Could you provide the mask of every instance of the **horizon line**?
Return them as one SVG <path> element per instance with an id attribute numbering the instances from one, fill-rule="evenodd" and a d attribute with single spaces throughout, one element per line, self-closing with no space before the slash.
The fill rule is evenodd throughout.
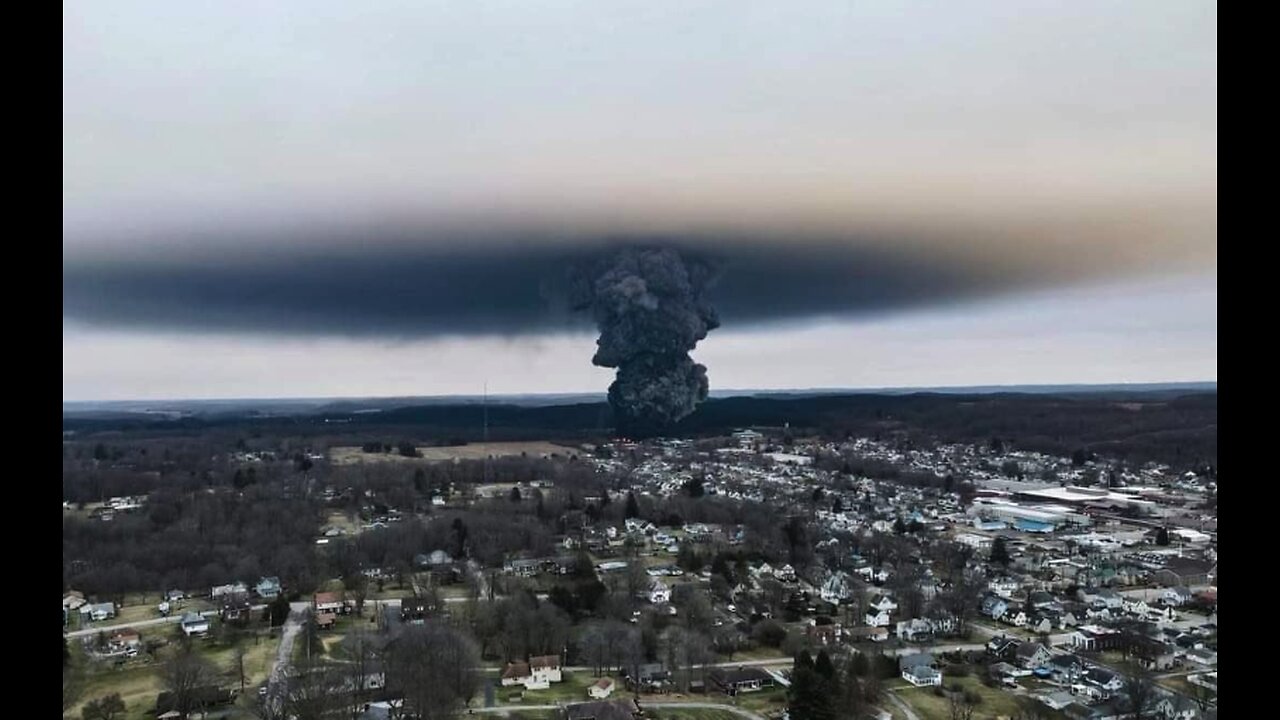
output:
<path id="1" fill-rule="evenodd" d="M 924 385 L 913 386 L 764 388 L 728 388 L 712 391 L 708 399 L 765 394 L 834 394 L 841 393 L 872 394 L 880 392 L 974 392 L 980 394 L 992 394 L 1011 389 L 1069 390 L 1094 388 L 1175 389 L 1180 386 L 1213 386 L 1216 391 L 1216 380 L 1192 380 L 1090 383 L 1022 383 L 928 386 Z M 481 398 L 480 394 L 459 394 L 434 395 L 371 395 L 325 396 L 231 397 L 203 397 L 144 399 L 130 398 L 71 400 L 62 400 L 63 407 L 94 404 L 233 403 L 242 402 L 321 402 L 466 399 Z M 566 391 L 562 392 L 548 392 L 484 394 L 489 398 L 546 398 L 584 396 L 606 396 L 605 391 Z"/>

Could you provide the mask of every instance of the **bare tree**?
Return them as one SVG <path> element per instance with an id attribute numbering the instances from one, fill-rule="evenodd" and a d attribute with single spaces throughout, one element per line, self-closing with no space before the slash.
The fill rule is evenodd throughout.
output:
<path id="1" fill-rule="evenodd" d="M 297 666 L 292 674 L 285 681 L 285 690 L 283 698 L 284 716 L 296 720 L 324 720 L 343 705 L 343 672 L 334 665 L 317 662 L 306 661 Z"/>
<path id="2" fill-rule="evenodd" d="M 963 693 L 959 692 L 953 692 L 948 695 L 948 702 L 949 716 L 950 720 L 971 720 L 975 712 L 976 706 L 970 703 Z"/>
<path id="3" fill-rule="evenodd" d="M 1125 679 L 1121 692 L 1122 697 L 1128 701 L 1128 710 L 1130 717 L 1138 719 L 1148 717 L 1157 699 L 1157 691 L 1154 677 L 1149 671 L 1140 669 L 1132 673 Z"/>
<path id="4" fill-rule="evenodd" d="M 446 720 L 455 716 L 480 688 L 480 680 L 476 673 L 479 662 L 479 653 L 469 638 L 436 621 L 425 625 L 408 627 L 389 643 L 385 652 L 385 666 L 388 686 L 404 697 L 403 706 L 395 709 L 397 717 L 409 712 L 422 720 Z"/>
<path id="5" fill-rule="evenodd" d="M 204 688 L 215 685 L 218 675 L 214 665 L 198 653 L 188 644 L 178 648 L 161 666 L 160 675 L 163 686 L 171 693 L 173 700 L 173 708 L 184 718 L 197 708 Z"/>

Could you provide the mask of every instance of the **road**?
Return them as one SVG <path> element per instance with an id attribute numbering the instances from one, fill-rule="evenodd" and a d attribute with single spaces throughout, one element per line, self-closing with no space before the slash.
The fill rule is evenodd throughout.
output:
<path id="1" fill-rule="evenodd" d="M 283 626 L 281 640 L 277 653 L 277 657 L 270 671 L 267 687 L 268 689 L 265 702 L 270 703 L 279 711 L 284 699 L 285 687 L 284 680 L 291 664 L 293 647 L 297 636 L 301 630 L 310 604 L 306 601 L 290 603 L 290 612 Z"/>
<path id="2" fill-rule="evenodd" d="M 640 701 L 641 708 L 693 708 L 721 710 L 751 720 L 767 720 L 765 717 L 745 709 L 733 705 L 699 702 L 661 702 L 653 703 Z M 559 710 L 564 706 L 558 705 L 521 705 L 513 706 L 482 708 L 471 709 L 472 713 L 506 714 L 534 710 Z M 917 717 L 911 720 L 919 720 Z"/>
<path id="3" fill-rule="evenodd" d="M 175 614 L 170 616 L 124 624 L 98 626 L 65 633 L 68 638 L 80 637 L 90 635 L 95 635 L 101 632 L 111 633 L 118 630 L 139 628 L 179 622 L 182 614 Z M 209 610 L 200 613 L 203 617 L 217 616 L 217 611 Z M 259 611 L 266 606 L 254 606 L 253 610 Z"/>

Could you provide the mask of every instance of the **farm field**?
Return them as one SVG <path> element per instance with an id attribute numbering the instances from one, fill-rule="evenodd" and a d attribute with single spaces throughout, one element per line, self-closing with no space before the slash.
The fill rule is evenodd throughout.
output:
<path id="1" fill-rule="evenodd" d="M 525 442 L 492 442 L 443 447 L 417 447 L 421 457 L 405 457 L 396 452 L 384 453 L 366 453 L 358 446 L 342 446 L 331 448 L 329 452 L 330 460 L 336 465 L 348 465 L 366 463 L 393 463 L 408 464 L 442 462 L 458 460 L 481 460 L 488 456 L 499 457 L 526 455 L 539 457 L 555 454 L 564 456 L 583 452 L 578 449 L 543 441 Z"/>

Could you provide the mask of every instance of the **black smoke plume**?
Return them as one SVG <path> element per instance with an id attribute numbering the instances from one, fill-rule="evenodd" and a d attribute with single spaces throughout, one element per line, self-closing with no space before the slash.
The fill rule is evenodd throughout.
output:
<path id="1" fill-rule="evenodd" d="M 715 277 L 713 265 L 704 259 L 684 256 L 672 248 L 628 248 L 606 258 L 574 268 L 573 308 L 591 311 L 600 331 L 593 365 L 619 369 L 608 393 L 618 433 L 628 437 L 648 437 L 662 433 L 695 409 L 707 396 L 709 387 L 705 366 L 695 363 L 689 355 L 699 341 L 719 325 L 719 318 L 703 296 Z"/>

